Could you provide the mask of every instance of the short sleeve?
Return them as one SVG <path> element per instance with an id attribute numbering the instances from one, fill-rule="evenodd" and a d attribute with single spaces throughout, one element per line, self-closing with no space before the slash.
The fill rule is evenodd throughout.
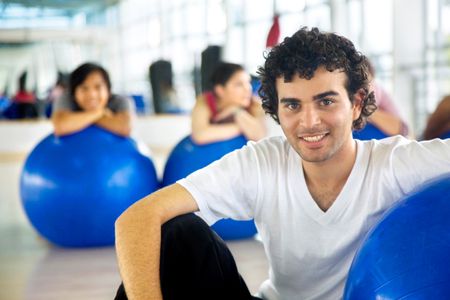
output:
<path id="1" fill-rule="evenodd" d="M 54 101 L 52 105 L 52 110 L 53 112 L 62 111 L 75 111 L 77 107 L 76 107 L 75 103 L 71 100 L 69 95 L 67 94 L 63 94 Z"/>
<path id="2" fill-rule="evenodd" d="M 208 224 L 212 224 L 220 219 L 227 218 L 238 220 L 248 220 L 254 218 L 254 212 L 259 190 L 259 166 L 256 157 L 253 142 L 251 142 L 241 149 L 228 154 L 221 159 L 177 182 L 187 189 L 191 194 L 199 206 L 201 216 Z"/>
<path id="3" fill-rule="evenodd" d="M 395 178 L 403 193 L 405 194 L 409 193 L 422 184 L 427 181 L 445 174 L 450 174 L 450 139 L 443 140 L 439 139 L 421 142 L 415 141 L 411 141 L 397 145 L 392 152 L 391 161 Z"/>
<path id="4" fill-rule="evenodd" d="M 116 113 L 121 112 L 127 112 L 132 113 L 134 110 L 134 106 L 131 99 L 130 98 L 118 95 L 112 95 L 111 98 L 108 103 L 108 108 L 112 111 Z"/>

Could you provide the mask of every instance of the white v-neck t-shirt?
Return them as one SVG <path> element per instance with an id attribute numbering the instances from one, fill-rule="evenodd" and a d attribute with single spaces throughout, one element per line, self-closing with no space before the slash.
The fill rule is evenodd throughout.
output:
<path id="1" fill-rule="evenodd" d="M 357 248 L 368 231 L 389 207 L 423 182 L 450 172 L 450 139 L 419 142 L 398 136 L 382 140 L 357 141 L 357 157 L 350 175 L 342 190 L 330 208 L 324 213 L 312 198 L 306 185 L 300 157 L 283 137 L 271 137 L 256 143 L 252 142 L 240 150 L 235 151 L 205 168 L 194 173 L 178 182 L 192 194 L 200 209 L 199 215 L 210 225 L 223 218 L 242 220 L 254 219 L 263 243 L 270 267 L 268 279 L 261 286 L 259 296 L 269 300 L 312 299 L 341 299 L 349 268 Z"/>

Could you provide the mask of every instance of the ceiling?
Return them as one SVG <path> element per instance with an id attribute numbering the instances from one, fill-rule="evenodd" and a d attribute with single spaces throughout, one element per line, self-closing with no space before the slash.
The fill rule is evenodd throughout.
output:
<path id="1" fill-rule="evenodd" d="M 83 16 L 81 23 L 85 21 L 87 16 L 92 15 L 102 15 L 105 10 L 109 7 L 118 4 L 121 0 L 37 0 L 33 1 L 21 0 L 0 0 L 0 47 L 21 44 L 25 45 L 29 43 L 45 39 L 66 38 L 78 39 L 84 36 L 89 36 L 79 32 L 81 28 L 73 26 L 80 23 L 76 17 Z M 86 31 L 90 30 L 88 23 L 82 23 Z M 100 25 L 98 20 L 98 17 L 95 25 Z"/>
<path id="2" fill-rule="evenodd" d="M 2 0 L 0 4 L 0 20 L 16 19 L 33 17 L 46 18 L 44 17 L 67 16 L 72 16 L 80 12 L 88 13 L 102 10 L 110 6 L 117 4 L 121 0 L 38 0 L 32 1 L 28 0 Z M 0 29 L 2 26 L 0 21 L 0 23 Z"/>

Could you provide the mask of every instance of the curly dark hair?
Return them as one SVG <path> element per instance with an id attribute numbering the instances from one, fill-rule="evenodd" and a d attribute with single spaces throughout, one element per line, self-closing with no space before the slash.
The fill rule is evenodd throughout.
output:
<path id="1" fill-rule="evenodd" d="M 353 122 L 353 129 L 359 130 L 365 127 L 367 117 L 371 115 L 377 108 L 373 91 L 369 93 L 369 80 L 368 76 L 369 68 L 369 63 L 367 58 L 356 50 L 352 42 L 341 36 L 331 33 L 322 32 L 315 28 L 310 29 L 303 27 L 292 36 L 285 38 L 281 44 L 273 48 L 269 53 L 265 55 L 266 60 L 264 66 L 259 67 L 258 71 L 261 81 L 261 86 L 258 92 L 262 100 L 263 109 L 279 124 L 278 109 L 278 97 L 276 87 L 276 78 L 283 77 L 286 82 L 290 82 L 294 76 L 300 76 L 301 78 L 310 79 L 314 76 L 314 72 L 321 66 L 325 67 L 328 71 L 341 70 L 345 72 L 347 76 L 346 88 L 351 102 L 354 103 L 354 95 L 363 88 L 365 96 L 361 104 L 362 108 L 361 114 L 359 118 Z"/>

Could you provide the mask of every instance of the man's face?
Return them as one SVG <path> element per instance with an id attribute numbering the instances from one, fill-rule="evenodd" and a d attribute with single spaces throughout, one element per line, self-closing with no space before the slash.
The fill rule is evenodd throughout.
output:
<path id="1" fill-rule="evenodd" d="M 316 70 L 313 77 L 309 80 L 294 76 L 292 82 L 284 82 L 283 77 L 276 79 L 276 85 L 278 96 L 278 114 L 281 127 L 289 142 L 304 161 L 316 163 L 325 162 L 333 158 L 340 159 L 352 146 L 352 123 L 360 116 L 360 106 L 357 100 L 358 105 L 353 106 L 349 99 L 349 96 L 345 88 L 346 74 L 337 70 L 332 73 L 321 67 Z"/>
<path id="2" fill-rule="evenodd" d="M 76 87 L 75 92 L 75 100 L 80 107 L 85 111 L 90 111 L 106 107 L 108 101 L 109 95 L 108 87 L 106 82 L 100 72 L 95 71 L 89 74 L 84 81 L 80 85 Z"/>

